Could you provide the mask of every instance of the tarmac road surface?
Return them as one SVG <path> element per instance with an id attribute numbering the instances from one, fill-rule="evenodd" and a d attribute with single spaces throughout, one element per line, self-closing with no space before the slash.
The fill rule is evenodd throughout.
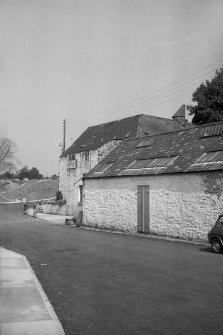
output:
<path id="1" fill-rule="evenodd" d="M 163 335 L 200 334 L 205 335 L 222 334 L 223 324 L 222 312 L 223 308 L 223 255 L 213 254 L 209 245 L 203 245 L 180 242 L 175 242 L 147 237 L 95 231 L 71 226 L 59 226 L 26 216 L 22 214 L 22 205 L 0 205 L 0 246 L 11 250 L 26 256 L 62 324 L 66 335 Z"/>

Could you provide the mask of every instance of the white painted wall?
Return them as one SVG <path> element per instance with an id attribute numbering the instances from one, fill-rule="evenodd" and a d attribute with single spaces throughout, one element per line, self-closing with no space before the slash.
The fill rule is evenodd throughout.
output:
<path id="1" fill-rule="evenodd" d="M 77 167 L 74 169 L 68 169 L 69 161 L 68 157 L 64 157 L 60 159 L 59 180 L 59 189 L 62 191 L 63 195 L 67 202 L 66 205 L 66 209 L 68 214 L 73 215 L 76 211 L 77 204 L 80 200 L 79 186 L 82 185 L 82 180 L 83 174 L 88 172 L 92 167 L 98 163 L 97 156 L 97 151 L 91 151 L 88 156 L 83 152 L 76 154 L 75 158 L 77 162 Z"/>
<path id="2" fill-rule="evenodd" d="M 61 190 L 63 194 L 64 198 L 66 198 L 67 202 L 65 206 L 66 207 L 66 211 L 69 215 L 73 215 L 76 213 L 77 205 L 80 200 L 79 186 L 82 185 L 82 180 L 83 174 L 88 172 L 94 167 L 98 164 L 98 162 L 111 152 L 120 142 L 119 140 L 116 140 L 108 142 L 101 147 L 95 150 L 85 151 L 75 154 L 75 158 L 78 166 L 74 169 L 68 171 L 69 161 L 68 156 L 60 158 L 59 167 L 59 190 Z"/>
<path id="3" fill-rule="evenodd" d="M 136 232 L 137 228 L 137 185 L 150 185 L 150 233 L 196 240 L 206 240 L 208 232 L 215 222 L 219 214 L 223 212 L 223 172 L 213 172 L 207 173 L 198 173 L 167 175 L 109 178 L 85 180 L 84 195 L 84 225 L 89 226 L 98 227 L 104 229 L 108 229 L 124 231 Z"/>

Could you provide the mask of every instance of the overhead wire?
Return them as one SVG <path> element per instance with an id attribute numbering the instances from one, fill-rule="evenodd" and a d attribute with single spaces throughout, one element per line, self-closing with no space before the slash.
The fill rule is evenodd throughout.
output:
<path id="1" fill-rule="evenodd" d="M 129 102 L 109 109 L 101 113 L 94 113 L 94 119 L 95 121 L 102 116 L 114 115 L 128 112 L 128 116 L 133 113 L 137 112 L 137 114 L 144 111 L 149 110 L 162 105 L 186 95 L 192 93 L 192 90 L 188 90 L 172 98 L 168 98 L 187 88 L 192 87 L 194 88 L 194 84 L 199 85 L 199 82 L 197 83 L 198 80 L 216 71 L 216 68 L 206 71 L 205 70 L 223 61 L 223 58 L 191 74 L 186 76 L 175 82 L 165 87 L 133 100 Z M 83 129 L 85 124 L 90 124 L 89 118 L 83 122 L 83 117 L 75 117 L 77 118 L 67 119 L 67 132 L 69 133 Z M 73 127 L 68 123 L 72 121 L 82 121 L 82 127 Z M 204 73 L 194 78 L 195 75 L 200 73 L 204 71 Z M 191 79 L 189 81 L 186 79 Z M 164 99 L 164 101 L 159 101 Z"/>
<path id="2" fill-rule="evenodd" d="M 177 88 L 182 87 L 191 83 L 211 73 L 216 71 L 216 68 L 202 74 L 202 75 L 198 76 L 187 82 L 167 90 L 166 89 L 179 83 L 185 80 L 186 79 L 193 77 L 194 75 L 199 73 L 212 66 L 222 61 L 223 61 L 223 58 L 199 70 L 165 87 L 150 93 L 139 98 L 133 100 L 127 103 L 111 108 L 99 113 L 94 113 L 94 117 L 97 115 L 105 115 L 116 114 L 116 109 L 118 113 L 121 109 L 123 111 L 129 109 L 135 108 L 139 106 L 144 103 L 147 103 L 147 100 L 156 100 L 156 98 L 161 97 L 161 98 L 168 93 L 177 90 Z M 154 95 L 150 98 L 148 97 L 155 93 L 162 91 L 164 92 Z M 77 117 L 79 118 L 74 118 L 68 120 L 70 121 L 74 120 L 76 121 L 81 118 Z M 173 94 L 175 93 L 171 93 L 171 95 Z M 187 85 L 185 88 L 188 87 Z"/>
<path id="3" fill-rule="evenodd" d="M 186 95 L 192 93 L 191 90 L 164 101 L 159 100 L 170 98 L 169 97 L 176 94 L 180 91 L 193 86 L 194 87 L 196 81 L 209 74 L 216 70 L 216 68 L 202 74 L 194 78 L 195 75 L 200 73 L 223 61 L 223 58 L 213 63 L 170 84 L 164 87 L 154 91 L 135 99 L 131 101 L 106 110 L 101 112 L 95 113 L 92 115 L 95 121 L 103 116 L 116 115 L 117 113 L 125 115 L 128 111 L 128 117 L 132 113 L 138 112 L 137 114 L 143 111 L 155 108 L 156 107 L 162 105 Z M 83 120 L 83 116 L 78 116 L 74 118 L 66 118 L 67 122 L 67 132 L 84 129 L 86 124 L 92 124 L 89 117 Z M 41 129 L 32 130 L 32 135 L 42 133 L 43 135 L 46 131 L 48 135 L 52 133 L 58 134 L 58 129 L 61 125 L 56 121 L 51 121 L 53 122 L 43 123 Z M 71 126 L 72 121 L 78 122 L 82 121 L 82 126 L 74 127 Z M 24 133 L 19 137 L 29 137 L 28 133 Z M 191 78 L 191 80 L 184 82 L 186 80 Z M 180 85 L 176 85 L 180 83 Z"/>
<path id="4" fill-rule="evenodd" d="M 138 114 L 140 111 L 144 110 L 148 110 L 160 105 L 179 98 L 179 97 L 192 93 L 193 89 L 189 90 L 191 91 L 186 91 L 182 94 L 176 96 L 161 103 L 160 104 L 160 100 L 165 99 L 172 96 L 173 95 L 177 94 L 178 92 L 190 87 L 194 89 L 194 84 L 187 83 L 186 87 L 181 87 L 181 88 L 174 92 L 162 95 L 159 99 L 155 99 L 151 101 L 145 101 L 136 105 L 131 106 L 123 108 L 124 109 L 114 110 L 109 113 L 103 112 L 103 114 L 99 113 L 94 113 L 93 115 L 95 121 L 95 118 L 103 116 L 114 115 L 122 113 L 122 114 L 128 112 L 128 115 L 133 112 Z M 83 118 L 78 117 L 74 119 L 67 119 L 68 123 L 70 121 L 77 121 L 75 122 L 83 121 Z"/>

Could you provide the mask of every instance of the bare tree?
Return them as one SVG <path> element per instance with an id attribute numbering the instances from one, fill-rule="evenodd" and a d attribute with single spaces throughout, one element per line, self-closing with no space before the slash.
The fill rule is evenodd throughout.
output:
<path id="1" fill-rule="evenodd" d="M 0 138 L 0 174 L 4 173 L 8 171 L 12 171 L 15 167 L 16 161 L 15 153 L 16 149 L 16 147 L 15 143 L 11 140 L 7 138 Z"/>

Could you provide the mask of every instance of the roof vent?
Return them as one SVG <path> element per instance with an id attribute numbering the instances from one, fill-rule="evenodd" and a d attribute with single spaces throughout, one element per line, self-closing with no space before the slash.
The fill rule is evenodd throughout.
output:
<path id="1" fill-rule="evenodd" d="M 186 121 L 185 116 L 187 108 L 187 105 L 182 105 L 172 117 L 175 122 L 176 120 L 179 124 L 184 125 Z"/>
<path id="2" fill-rule="evenodd" d="M 145 139 L 141 140 L 137 146 L 135 147 L 137 148 L 146 147 L 150 147 L 155 141 L 154 139 L 148 138 L 150 139 Z"/>

